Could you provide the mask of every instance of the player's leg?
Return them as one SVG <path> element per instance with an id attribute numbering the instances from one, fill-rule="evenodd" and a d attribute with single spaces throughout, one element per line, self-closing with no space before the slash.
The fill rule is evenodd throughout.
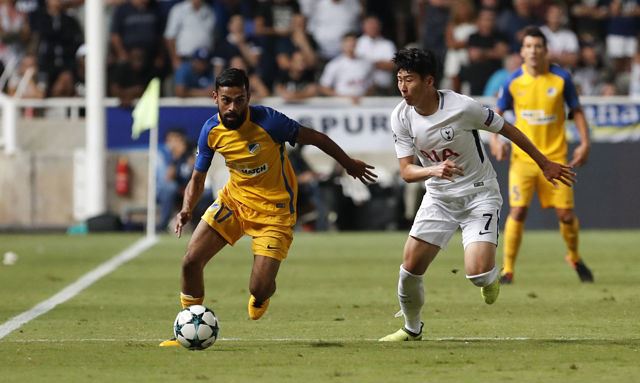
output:
<path id="1" fill-rule="evenodd" d="M 404 248 L 403 257 L 403 262 L 400 268 L 398 286 L 398 299 L 405 322 L 405 326 L 401 329 L 380 339 L 380 341 L 398 341 L 421 340 L 422 334 L 421 310 L 424 303 L 424 295 L 423 276 L 429 265 L 435 257 L 440 249 L 446 246 L 448 242 L 459 226 L 449 210 L 447 205 L 426 193 L 417 213 Z"/>
<path id="2" fill-rule="evenodd" d="M 559 223 L 560 232 L 567 246 L 567 250 L 566 261 L 577 273 L 582 282 L 593 282 L 593 275 L 589 268 L 585 265 L 578 252 L 579 227 L 579 223 L 578 219 L 574 213 L 574 196 L 572 188 L 561 184 L 555 187 L 549 183 L 541 176 L 539 180 L 539 185 L 538 189 L 540 198 L 541 206 L 545 208 L 554 206 Z"/>
<path id="3" fill-rule="evenodd" d="M 380 341 L 402 341 L 421 340 L 423 324 L 421 320 L 421 310 L 424 304 L 424 293 L 423 276 L 429 265 L 437 255 L 440 247 L 427 242 L 420 239 L 409 236 L 405 244 L 403 258 L 403 262 L 400 267 L 398 285 L 398 299 L 405 324 L 403 328 L 380 339 Z"/>
<path id="4" fill-rule="evenodd" d="M 267 217 L 260 213 L 254 212 L 244 212 L 251 217 L 245 222 L 246 234 L 253 236 L 252 251 L 254 255 L 254 261 L 249 284 L 250 295 L 248 305 L 249 318 L 253 320 L 260 319 L 267 309 L 271 296 L 276 292 L 276 278 L 281 262 L 287 257 L 288 251 L 293 239 L 293 228 L 295 221 L 295 215 L 273 216 Z M 261 222 L 270 222 L 268 225 Z"/>
<path id="5" fill-rule="evenodd" d="M 204 268 L 211 258 L 225 246 L 227 242 L 224 238 L 205 221 L 200 221 L 195 230 L 189 242 L 186 253 L 182 262 L 182 282 L 181 303 L 183 308 L 195 304 L 202 304 L 204 297 L 204 281 L 203 274 Z"/>
<path id="6" fill-rule="evenodd" d="M 208 261 L 227 244 L 226 240 L 203 219 L 197 226 L 189 242 L 186 254 L 183 259 L 182 266 L 182 286 L 180 296 L 180 302 L 183 309 L 193 305 L 201 305 L 204 300 L 204 289 L 203 270 Z M 160 347 L 175 347 L 180 345 L 176 339 L 172 338 L 164 341 L 159 344 Z"/>
<path id="7" fill-rule="evenodd" d="M 575 215 L 573 209 L 561 209 L 557 208 L 556 212 L 559 222 L 560 232 L 566 244 L 568 252 L 567 251 L 566 260 L 569 264 L 575 270 L 582 282 L 593 282 L 594 278 L 592 273 L 581 258 L 578 252 L 579 224 L 578 218 Z"/>
<path id="8" fill-rule="evenodd" d="M 481 288 L 481 294 L 487 304 L 492 304 L 498 299 L 500 284 L 499 277 L 499 271 L 495 264 L 496 244 L 489 242 L 473 242 L 465 247 L 465 266 L 466 278 L 476 286 Z"/>
<path id="9" fill-rule="evenodd" d="M 500 284 L 499 277 L 499 270 L 495 265 L 495 257 L 499 233 L 499 216 L 502 203 L 502 198 L 496 184 L 495 189 L 491 189 L 466 197 L 470 201 L 465 201 L 468 210 L 465 217 L 460 217 L 464 250 L 464 259 L 466 278 L 476 286 L 481 288 L 481 294 L 488 305 L 494 303 L 498 297 Z"/>
<path id="10" fill-rule="evenodd" d="M 508 284 L 512 282 L 515 269 L 515 263 L 522 240 L 525 222 L 529 205 L 535 190 L 536 171 L 535 164 L 531 165 L 520 161 L 514 161 L 511 165 L 509 171 L 509 192 L 510 212 L 505 223 L 504 234 L 503 267 L 501 278 L 501 283 Z"/>
<path id="11" fill-rule="evenodd" d="M 248 305 L 248 311 L 250 319 L 255 320 L 260 319 L 268 307 L 270 298 L 276 292 L 276 278 L 281 262 L 281 261 L 275 258 L 259 255 L 255 255 L 250 279 L 249 288 L 251 294 Z"/>

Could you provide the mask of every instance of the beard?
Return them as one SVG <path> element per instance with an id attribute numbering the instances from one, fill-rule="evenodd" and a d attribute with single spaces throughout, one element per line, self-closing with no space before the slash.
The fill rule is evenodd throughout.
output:
<path id="1" fill-rule="evenodd" d="M 232 112 L 228 112 L 221 116 L 222 122 L 225 127 L 229 129 L 234 130 L 238 129 L 243 123 L 245 119 L 246 113 L 243 113 L 242 115 Z"/>

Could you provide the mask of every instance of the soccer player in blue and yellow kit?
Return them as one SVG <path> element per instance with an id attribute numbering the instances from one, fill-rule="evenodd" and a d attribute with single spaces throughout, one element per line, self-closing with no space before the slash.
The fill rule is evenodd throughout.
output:
<path id="1" fill-rule="evenodd" d="M 590 148 L 588 126 L 575 89 L 569 73 L 558 66 L 548 62 L 546 36 L 536 27 L 525 28 L 521 51 L 524 64 L 510 76 L 501 90 L 498 98 L 497 107 L 499 114 L 509 109 L 513 109 L 516 117 L 515 125 L 524 132 L 540 151 L 552 161 L 566 163 L 568 149 L 565 134 L 565 103 L 572 115 L 580 137 L 580 143 L 574 150 L 570 166 L 581 166 L 587 161 Z M 593 274 L 581 259 L 578 252 L 578 238 L 579 224 L 574 212 L 574 198 L 572 188 L 562 184 L 555 186 L 548 182 L 534 162 L 519 148 L 513 145 L 509 174 L 509 192 L 510 212 L 505 225 L 504 260 L 501 283 L 508 284 L 513 282 L 514 265 L 523 234 L 527 210 L 536 189 L 543 208 L 554 207 L 559 220 L 560 230 L 568 249 L 566 260 L 576 271 L 582 282 L 593 282 Z M 495 135 L 491 138 L 491 150 L 498 161 L 507 157 L 508 144 Z"/>
<path id="2" fill-rule="evenodd" d="M 182 264 L 182 282 L 180 300 L 183 307 L 203 303 L 204 293 L 203 270 L 208 261 L 226 245 L 233 244 L 245 234 L 252 237 L 253 266 L 250 278 L 248 312 L 250 319 L 257 320 L 264 314 L 276 289 L 276 276 L 281 263 L 286 257 L 293 238 L 293 227 L 296 221 L 297 182 L 295 174 L 285 150 L 285 143 L 316 146 L 338 161 L 350 175 L 366 184 L 375 181 L 376 176 L 372 171 L 372 166 L 348 156 L 336 143 L 324 134 L 303 126 L 273 109 L 262 106 L 250 106 L 249 79 L 244 71 L 232 68 L 224 71 L 217 77 L 213 97 L 219 112 L 205 122 L 200 135 L 195 167 L 186 190 L 182 208 L 177 217 L 175 232 L 180 237 L 183 226 L 190 221 L 193 208 L 203 191 L 205 179 L 215 151 L 224 156 L 231 178 L 218 194 L 218 198 L 203 215 L 190 240 Z M 174 346 L 179 344 L 174 339 L 162 342 L 159 346 Z"/>

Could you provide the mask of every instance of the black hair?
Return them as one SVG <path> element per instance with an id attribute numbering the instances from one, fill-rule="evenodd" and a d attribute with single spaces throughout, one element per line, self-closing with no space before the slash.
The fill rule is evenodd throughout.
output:
<path id="1" fill-rule="evenodd" d="M 396 67 L 396 71 L 404 70 L 416 73 L 422 77 L 430 75 L 436 78 L 438 71 L 438 61 L 434 53 L 430 50 L 424 50 L 416 48 L 411 48 L 407 49 L 403 49 L 396 52 L 394 57 L 392 60 Z"/>
<path id="2" fill-rule="evenodd" d="M 240 69 L 234 68 L 228 68 L 223 71 L 216 79 L 215 84 L 215 89 L 217 90 L 221 87 L 244 87 L 248 93 L 250 88 L 248 76 L 245 71 Z"/>
<path id="3" fill-rule="evenodd" d="M 175 134 L 180 136 L 186 139 L 187 135 L 186 131 L 183 128 L 179 127 L 172 127 L 168 129 L 167 129 L 165 133 L 165 140 L 167 136 L 171 134 Z"/>
<path id="4" fill-rule="evenodd" d="M 353 31 L 349 31 L 342 36 L 342 40 L 344 40 L 348 38 L 355 38 L 357 39 L 359 35 L 357 32 Z"/>
<path id="5" fill-rule="evenodd" d="M 547 39 L 545 35 L 538 26 L 529 26 L 524 29 L 523 34 L 523 39 L 528 36 L 542 39 L 543 45 L 546 49 L 547 47 Z"/>

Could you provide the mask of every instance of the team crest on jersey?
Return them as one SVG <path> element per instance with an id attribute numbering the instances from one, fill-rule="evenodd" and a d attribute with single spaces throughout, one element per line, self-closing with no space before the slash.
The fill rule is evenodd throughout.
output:
<path id="1" fill-rule="evenodd" d="M 258 143 L 251 143 L 248 145 L 248 149 L 251 154 L 256 154 L 260 149 L 260 144 Z"/>
<path id="2" fill-rule="evenodd" d="M 557 91 L 555 87 L 551 87 L 547 89 L 547 95 L 550 97 L 552 97 L 556 95 Z"/>
<path id="3" fill-rule="evenodd" d="M 448 141 L 452 141 L 454 137 L 454 132 L 452 127 L 448 126 L 447 126 L 440 129 L 440 133 L 443 138 L 444 139 Z"/>

